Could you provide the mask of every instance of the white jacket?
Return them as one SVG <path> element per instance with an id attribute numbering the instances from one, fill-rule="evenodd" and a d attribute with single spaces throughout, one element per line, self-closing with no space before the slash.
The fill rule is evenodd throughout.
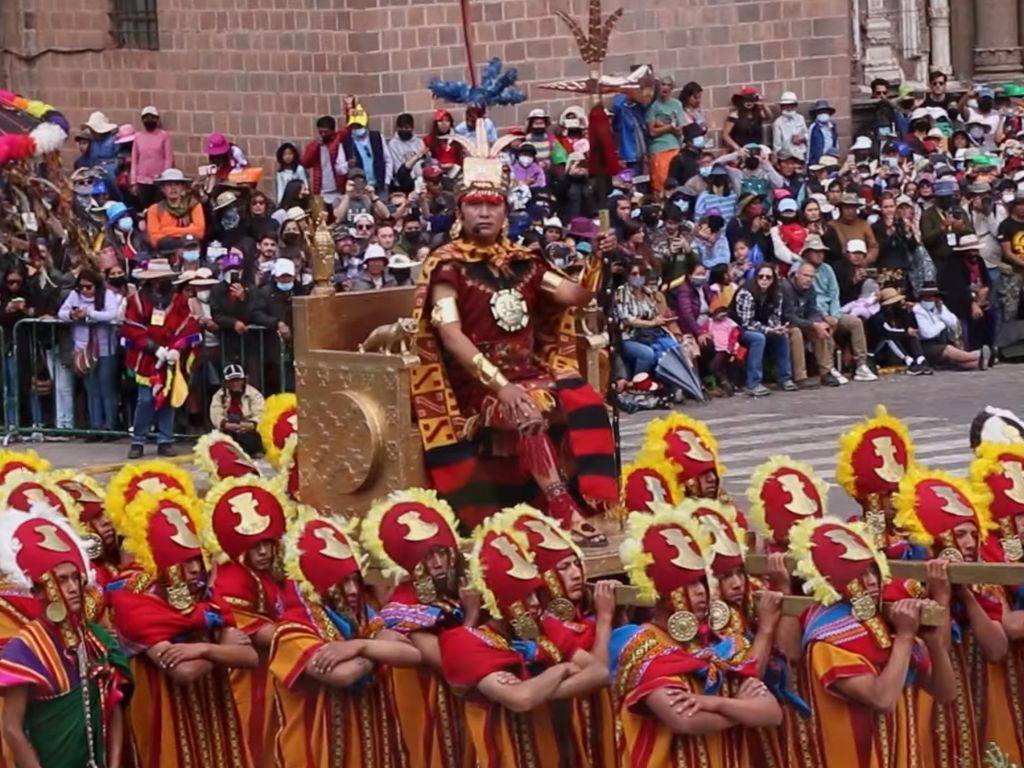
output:
<path id="1" fill-rule="evenodd" d="M 920 333 L 920 337 L 924 342 L 937 338 L 944 330 L 948 330 L 951 334 L 957 331 L 959 324 L 957 317 L 943 304 L 937 303 L 934 309 L 928 310 L 919 303 L 914 305 L 913 312 Z"/>

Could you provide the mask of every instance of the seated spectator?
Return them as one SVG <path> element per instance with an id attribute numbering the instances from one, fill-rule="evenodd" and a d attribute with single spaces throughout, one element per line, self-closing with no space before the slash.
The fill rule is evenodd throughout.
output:
<path id="1" fill-rule="evenodd" d="M 922 347 L 928 362 L 934 367 L 949 365 L 966 370 L 983 370 L 988 367 L 991 359 L 991 349 L 985 345 L 979 350 L 967 352 L 959 348 L 953 343 L 959 331 L 959 323 L 956 317 L 943 303 L 942 296 L 935 281 L 926 281 L 919 292 L 919 300 L 913 309 L 914 318 L 918 329 Z"/>
<path id="2" fill-rule="evenodd" d="M 101 274 L 86 267 L 79 272 L 74 289 L 67 295 L 57 315 L 60 320 L 73 322 L 72 329 L 74 372 L 84 380 L 90 429 L 113 431 L 116 425 L 118 382 L 120 371 L 118 367 L 118 330 L 113 324 L 117 319 L 120 308 L 120 298 L 107 290 Z M 102 438 L 98 434 L 88 437 L 87 442 L 95 442 Z"/>
<path id="3" fill-rule="evenodd" d="M 405 193 L 410 193 L 414 190 L 416 180 L 422 175 L 423 161 L 428 154 L 426 146 L 421 138 L 415 134 L 415 119 L 410 113 L 402 113 L 395 119 L 395 134 L 388 142 L 388 151 L 391 155 L 394 177 L 393 185 Z"/>
<path id="4" fill-rule="evenodd" d="M 246 237 L 251 238 L 254 242 L 267 235 L 276 234 L 279 225 L 277 221 L 272 218 L 271 214 L 274 208 L 269 199 L 262 191 L 255 190 L 249 196 L 247 213 L 243 217 Z"/>
<path id="5" fill-rule="evenodd" d="M 374 187 L 368 186 L 366 173 L 361 167 L 351 167 L 348 172 L 348 178 L 345 184 L 344 192 L 334 209 L 335 218 L 341 224 L 352 226 L 358 216 L 365 214 L 371 217 L 371 221 L 376 220 L 384 221 L 388 219 L 390 214 L 385 203 L 380 197 Z"/>
<path id="6" fill-rule="evenodd" d="M 387 273 L 388 257 L 383 248 L 376 244 L 371 244 L 366 247 L 362 261 L 362 270 L 352 281 L 348 291 L 367 291 L 395 287 L 396 283 L 395 278 Z"/>
<path id="7" fill-rule="evenodd" d="M 443 171 L 447 171 L 453 167 L 462 165 L 464 150 L 460 143 L 452 140 L 454 122 L 450 112 L 444 109 L 437 109 L 434 113 L 430 132 L 423 140 L 431 158 L 438 164 Z"/>
<path id="8" fill-rule="evenodd" d="M 210 404 L 209 413 L 210 422 L 214 428 L 234 438 L 245 451 L 254 458 L 262 455 L 264 451 L 262 443 L 257 427 L 265 406 L 263 395 L 254 387 L 248 384 L 245 372 L 241 365 L 230 362 L 223 370 L 223 386 L 214 395 Z"/>
<path id="9" fill-rule="evenodd" d="M 874 356 L 878 365 L 905 365 L 907 375 L 931 375 L 933 371 L 928 364 L 921 343 L 919 331 L 914 323 L 913 316 L 906 308 L 906 298 L 893 287 L 881 288 L 879 296 L 879 311 L 872 315 L 868 321 L 869 335 L 872 340 Z"/>
<path id="10" fill-rule="evenodd" d="M 725 166 L 716 163 L 710 166 L 707 176 L 702 176 L 707 188 L 697 194 L 694 209 L 694 220 L 699 221 L 715 208 L 725 221 L 729 221 L 736 215 L 738 196 L 732 188 L 729 178 L 729 173 Z"/>
<path id="11" fill-rule="evenodd" d="M 799 330 L 801 337 L 798 342 L 791 345 L 794 367 L 798 374 L 807 369 L 803 356 L 808 344 L 812 345 L 821 385 L 835 387 L 849 382 L 834 366 L 834 343 L 831 327 L 819 309 L 814 284 L 816 267 L 805 260 L 782 281 L 783 307 L 783 321 L 790 327 Z"/>
<path id="12" fill-rule="evenodd" d="M 702 219 L 694 231 L 694 246 L 701 263 L 708 269 L 724 264 L 728 264 L 731 260 L 730 249 L 730 242 L 726 235 L 725 220 L 712 209 L 711 213 Z"/>
<path id="13" fill-rule="evenodd" d="M 395 280 L 395 286 L 400 287 L 413 286 L 416 282 L 412 275 L 412 269 L 417 263 L 403 253 L 396 253 L 388 257 L 388 274 Z"/>
<path id="14" fill-rule="evenodd" d="M 879 249 L 873 230 L 866 220 L 860 218 L 859 213 L 860 202 L 856 194 L 845 193 L 840 196 L 838 203 L 839 213 L 839 219 L 832 222 L 831 227 L 837 234 L 840 247 L 844 249 L 850 240 L 858 240 L 866 244 L 866 255 L 865 266 L 871 266 L 877 261 Z"/>
<path id="15" fill-rule="evenodd" d="M 855 361 L 855 368 L 854 380 L 864 382 L 877 381 L 878 376 L 867 366 L 867 348 L 863 322 L 861 318 L 852 314 L 846 314 L 841 311 L 839 286 L 833 268 L 824 262 L 827 249 L 823 241 L 818 236 L 810 236 L 801 255 L 803 259 L 815 267 L 814 288 L 818 309 L 831 330 L 831 334 L 835 341 L 848 346 Z M 866 250 L 862 241 L 852 240 L 847 243 L 847 248 L 859 252 Z"/>
<path id="16" fill-rule="evenodd" d="M 686 279 L 676 288 L 675 296 L 676 300 L 677 324 L 683 334 L 693 337 L 703 352 L 709 352 L 711 347 L 711 338 L 708 332 L 708 324 L 710 317 L 709 308 L 713 298 L 708 281 L 708 271 L 702 263 L 691 263 Z"/>
<path id="17" fill-rule="evenodd" d="M 755 397 L 768 396 L 770 392 L 763 384 L 764 375 L 763 364 L 766 349 L 771 356 L 780 386 L 784 391 L 794 391 L 798 389 L 792 378 L 790 349 L 787 330 L 782 321 L 782 298 L 776 274 L 771 265 L 762 263 L 757 269 L 754 278 L 737 290 L 733 300 L 733 318 L 741 329 L 740 342 L 746 349 L 746 390 L 748 395 Z"/>
<path id="18" fill-rule="evenodd" d="M 146 224 L 150 245 L 157 249 L 165 239 L 179 240 L 188 234 L 201 241 L 206 235 L 206 223 L 202 205 L 192 197 L 189 186 L 191 182 L 180 170 L 172 168 L 159 175 L 154 181 L 164 199 L 146 210 Z"/>
<path id="19" fill-rule="evenodd" d="M 631 378 L 643 373 L 653 374 L 658 360 L 665 351 L 679 344 L 664 327 L 671 321 L 662 315 L 655 294 L 655 289 L 648 284 L 650 270 L 642 260 L 636 260 L 631 263 L 625 284 L 618 288 L 615 295 L 615 313 L 623 325 L 623 338 L 622 353 Z"/>
<path id="20" fill-rule="evenodd" d="M 740 198 L 737 210 L 736 218 L 728 222 L 726 229 L 726 235 L 731 246 L 739 239 L 743 239 L 750 245 L 751 249 L 757 248 L 760 252 L 762 260 L 775 264 L 775 257 L 770 230 L 770 221 L 765 217 L 764 204 L 760 197 L 753 193 L 747 193 Z"/>
<path id="21" fill-rule="evenodd" d="M 708 330 L 713 355 L 709 368 L 715 382 L 717 391 L 728 397 L 735 393 L 728 369 L 736 357 L 742 332 L 739 326 L 729 315 L 729 309 L 718 297 L 711 302 Z"/>
<path id="22" fill-rule="evenodd" d="M 777 206 L 778 216 L 778 223 L 770 229 L 775 258 L 779 264 L 781 276 L 785 277 L 788 270 L 799 258 L 808 235 L 808 228 L 800 221 L 799 210 L 796 200 L 791 197 L 786 197 L 779 201 Z"/>

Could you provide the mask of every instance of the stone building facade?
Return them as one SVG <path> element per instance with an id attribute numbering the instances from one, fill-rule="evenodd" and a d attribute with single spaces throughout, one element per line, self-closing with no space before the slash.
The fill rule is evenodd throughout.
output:
<path id="1" fill-rule="evenodd" d="M 356 93 L 370 113 L 372 125 L 390 134 L 393 116 L 403 111 L 414 112 L 423 131 L 434 105 L 426 86 L 430 77 L 465 79 L 467 58 L 463 35 L 464 10 L 478 68 L 492 55 L 517 68 L 530 101 L 518 107 L 494 110 L 492 117 L 501 127 L 521 123 L 530 107 L 544 106 L 556 112 L 574 101 L 534 87 L 542 81 L 586 76 L 573 40 L 553 11 L 563 7 L 579 19 L 586 14 L 586 0 L 3 0 L 0 4 L 0 85 L 55 104 L 75 123 L 97 108 L 117 122 L 135 122 L 141 106 L 156 103 L 174 136 L 182 168 L 192 171 L 201 160 L 202 138 L 211 131 L 223 132 L 246 149 L 252 158 L 271 158 L 279 141 L 311 138 L 316 115 L 341 113 L 343 94 Z M 845 118 L 849 113 L 852 65 L 850 0 L 604 0 L 606 13 L 620 4 L 627 9 L 612 38 L 606 70 L 624 73 L 633 64 L 651 63 L 659 73 L 670 72 L 680 86 L 691 79 L 702 83 L 716 123 L 721 126 L 731 94 L 744 85 L 755 85 L 772 101 L 784 90 L 795 90 L 804 101 L 828 98 Z M 111 30 L 119 30 L 130 45 L 119 45 Z"/>

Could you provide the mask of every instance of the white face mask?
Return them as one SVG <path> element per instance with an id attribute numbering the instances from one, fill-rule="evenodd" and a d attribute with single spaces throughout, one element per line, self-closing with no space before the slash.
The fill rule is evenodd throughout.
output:
<path id="1" fill-rule="evenodd" d="M 518 163 L 524 168 L 528 167 L 533 164 L 534 160 L 533 156 L 526 155 L 522 155 L 518 157 Z"/>
<path id="2" fill-rule="evenodd" d="M 208 290 L 204 290 L 196 292 L 196 296 L 202 303 L 209 303 L 210 293 L 212 293 Z"/>

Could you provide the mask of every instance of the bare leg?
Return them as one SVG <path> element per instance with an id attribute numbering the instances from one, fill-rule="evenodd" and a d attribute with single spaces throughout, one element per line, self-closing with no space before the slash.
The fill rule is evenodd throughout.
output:
<path id="1" fill-rule="evenodd" d="M 948 344 L 943 350 L 943 358 L 966 370 L 975 370 L 979 368 L 980 358 L 980 351 L 967 352 Z"/>

